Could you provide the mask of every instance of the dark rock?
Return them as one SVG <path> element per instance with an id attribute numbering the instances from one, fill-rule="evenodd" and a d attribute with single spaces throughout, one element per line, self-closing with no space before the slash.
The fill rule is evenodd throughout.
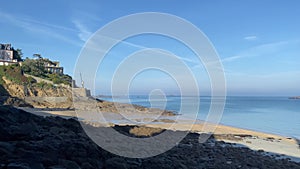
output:
<path id="1" fill-rule="evenodd" d="M 0 142 L 0 148 L 1 148 L 9 152 L 13 152 L 15 149 L 15 145 L 12 144 L 7 142 Z"/>
<path id="2" fill-rule="evenodd" d="M 258 150 L 259 153 L 263 153 L 265 151 L 261 149 Z"/>
<path id="3" fill-rule="evenodd" d="M 81 168 L 86 169 L 94 169 L 94 168 L 90 163 L 86 162 L 82 164 L 81 167 Z"/>
<path id="4" fill-rule="evenodd" d="M 55 166 L 50 166 L 49 169 L 67 169 L 63 166 L 59 165 L 53 165 Z"/>
<path id="5" fill-rule="evenodd" d="M 61 165 L 65 168 L 68 169 L 80 169 L 80 167 L 76 162 L 67 160 L 60 160 L 59 163 Z"/>
<path id="6" fill-rule="evenodd" d="M 7 169 L 30 169 L 29 165 L 25 163 L 10 163 L 7 165 Z"/>
<path id="7" fill-rule="evenodd" d="M 125 169 L 130 168 L 127 165 L 127 164 L 124 158 L 116 157 L 112 158 L 111 158 L 105 161 L 105 168 L 112 168 Z"/>

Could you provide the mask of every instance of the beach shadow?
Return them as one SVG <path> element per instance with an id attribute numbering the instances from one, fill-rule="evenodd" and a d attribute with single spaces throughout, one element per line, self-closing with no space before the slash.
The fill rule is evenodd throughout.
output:
<path id="1" fill-rule="evenodd" d="M 59 112 L 63 112 L 74 111 L 74 109 L 62 108 L 34 108 L 22 107 L 18 107 L 18 109 L 20 109 L 24 111 L 29 112 L 35 115 L 41 116 L 43 117 L 56 116 L 63 117 L 61 118 L 68 119 L 73 118 L 79 120 L 83 120 L 81 119 L 77 119 L 79 118 L 75 116 L 77 115 L 71 114 L 70 115 L 62 114 L 64 115 L 60 114 L 55 114 L 51 113 L 51 111 L 56 112 L 56 111 Z"/>
<path id="2" fill-rule="evenodd" d="M 300 140 L 295 138 L 295 139 L 297 142 L 297 143 L 300 150 Z"/>
<path id="3" fill-rule="evenodd" d="M 72 111 L 76 109 L 72 108 L 74 109 L 66 108 L 34 108 L 35 110 L 40 111 Z"/>

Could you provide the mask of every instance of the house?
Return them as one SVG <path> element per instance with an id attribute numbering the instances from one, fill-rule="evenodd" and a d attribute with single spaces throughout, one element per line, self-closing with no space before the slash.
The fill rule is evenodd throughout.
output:
<path id="1" fill-rule="evenodd" d="M 18 63 L 17 59 L 14 59 L 13 56 L 13 50 L 11 46 L 11 44 L 0 44 L 0 65 L 7 65 L 16 64 Z"/>
<path id="2" fill-rule="evenodd" d="M 11 46 L 11 44 L 0 44 L 0 66 L 2 65 L 6 65 L 18 64 L 22 66 L 22 61 L 18 62 L 18 60 L 14 58 L 14 50 Z M 42 65 L 43 64 L 46 71 L 50 73 L 63 74 L 63 67 L 60 67 L 60 63 L 55 61 L 52 61 L 48 59 L 41 57 L 41 55 L 39 54 L 33 54 L 34 58 L 34 59 L 38 59 L 42 61 Z"/>
<path id="3" fill-rule="evenodd" d="M 42 61 L 43 64 L 46 71 L 50 73 L 63 74 L 63 67 L 60 67 L 60 63 L 56 61 L 52 61 L 46 58 L 44 58 L 40 55 L 42 54 L 33 54 L 33 56 L 35 60 L 39 60 Z"/>
<path id="4" fill-rule="evenodd" d="M 60 67 L 60 66 L 59 62 L 53 61 L 47 60 L 49 59 L 43 59 L 45 60 L 44 64 L 45 62 L 44 68 L 45 66 L 45 70 L 51 73 L 62 74 L 63 74 L 63 67 Z"/>

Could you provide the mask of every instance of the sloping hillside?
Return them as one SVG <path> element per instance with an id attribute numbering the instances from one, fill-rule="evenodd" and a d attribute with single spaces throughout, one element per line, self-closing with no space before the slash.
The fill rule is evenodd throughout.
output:
<path id="1" fill-rule="evenodd" d="M 0 73 L 1 77 L 0 82 L 0 95 L 2 98 L 2 104 L 8 104 L 7 100 L 10 98 L 9 104 L 12 104 L 11 98 L 14 98 L 18 100 L 22 100 L 35 107 L 58 107 L 69 108 L 72 106 L 71 101 L 72 95 L 71 88 L 66 85 L 59 85 L 51 83 L 47 83 L 43 81 L 38 82 L 31 76 L 26 77 L 23 72 L 22 67 L 15 65 L 9 66 L 0 66 Z M 60 105 L 56 103 L 52 103 L 42 98 L 46 98 L 48 97 L 64 97 L 66 101 Z M 22 104 L 25 105 L 27 104 Z"/>

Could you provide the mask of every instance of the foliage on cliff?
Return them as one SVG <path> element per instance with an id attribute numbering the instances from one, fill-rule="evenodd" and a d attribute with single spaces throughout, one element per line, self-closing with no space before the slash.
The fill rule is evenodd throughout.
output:
<path id="1" fill-rule="evenodd" d="M 13 52 L 13 58 L 16 59 L 18 60 L 16 61 L 23 61 L 22 56 L 23 58 L 23 54 L 21 49 L 16 49 L 12 48 Z"/>
<path id="2" fill-rule="evenodd" d="M 47 90 L 57 90 L 56 86 L 50 83 L 43 82 L 38 82 L 33 78 L 29 75 L 28 77 L 24 76 L 24 69 L 26 70 L 28 74 L 31 74 L 38 75 L 38 77 L 43 77 L 43 79 L 46 79 L 51 81 L 55 84 L 61 84 L 70 85 L 72 80 L 71 76 L 66 75 L 52 74 L 45 72 L 39 71 L 40 74 L 34 73 L 32 72 L 38 69 L 39 68 L 35 67 L 27 62 L 28 66 L 31 67 L 29 73 L 28 72 L 28 67 L 22 67 L 18 65 L 0 66 L 0 94 L 1 96 L 5 96 L 9 93 L 15 93 L 12 89 L 14 85 L 17 88 L 24 88 L 24 86 L 35 91 L 40 89 Z M 9 84 L 6 83 L 10 80 Z M 16 90 L 16 92 L 21 89 Z"/>
<path id="3" fill-rule="evenodd" d="M 22 69 L 24 72 L 25 73 L 42 78 L 47 78 L 47 73 L 44 67 L 44 62 L 40 59 L 25 59 L 23 63 L 22 64 Z"/>
<path id="4" fill-rule="evenodd" d="M 30 77 L 26 77 L 23 75 L 21 67 L 18 65 L 12 65 L 8 66 L 0 66 L 0 75 L 2 78 L 0 80 L 0 84 L 4 84 L 3 77 L 5 77 L 9 80 L 17 84 L 21 85 L 25 85 L 33 83 L 35 83 L 35 81 L 34 79 Z"/>
<path id="5" fill-rule="evenodd" d="M 51 62 L 50 60 L 46 59 L 30 59 L 26 58 L 22 64 L 22 69 L 24 72 L 25 73 L 38 77 L 52 81 L 55 84 L 63 84 L 71 86 L 72 81 L 72 77 L 68 75 L 64 74 L 59 74 L 51 73 L 46 71 L 44 65 L 49 62 Z"/>

